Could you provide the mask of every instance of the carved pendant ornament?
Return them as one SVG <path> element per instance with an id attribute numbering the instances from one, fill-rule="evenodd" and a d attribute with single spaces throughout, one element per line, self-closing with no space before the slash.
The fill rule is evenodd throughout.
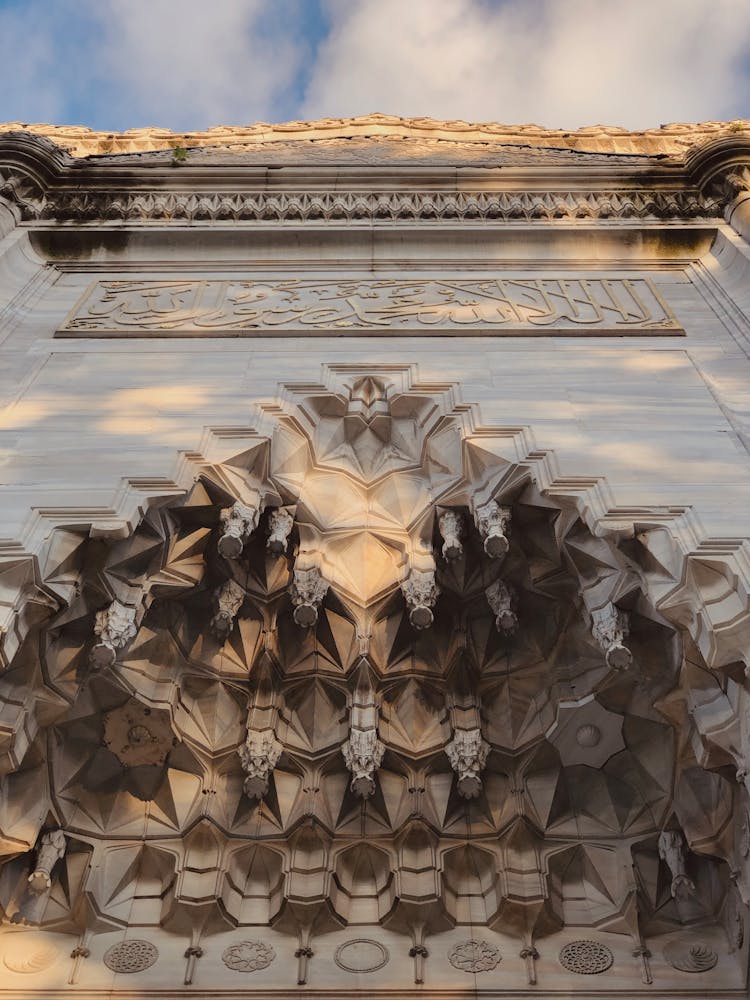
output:
<path id="1" fill-rule="evenodd" d="M 728 837 L 734 809 L 746 816 L 746 791 L 725 778 L 742 764 L 739 731 L 731 721 L 750 698 L 740 684 L 718 685 L 697 643 L 648 594 L 653 565 L 622 532 L 591 531 L 578 507 L 577 483 L 545 489 L 546 466 L 516 460 L 522 444 L 474 427 L 450 385 L 413 383 L 411 369 L 340 367 L 321 385 L 290 385 L 257 421 L 221 464 L 202 460 L 194 482 L 183 494 L 149 505 L 133 533 L 90 544 L 85 532 L 53 531 L 43 563 L 60 607 L 28 632 L 0 680 L 0 789 L 3 805 L 0 905 L 12 931 L 75 929 L 70 976 L 78 976 L 96 934 L 137 922 L 138 933 L 107 949 L 103 963 L 115 973 L 148 975 L 165 935 L 179 936 L 179 976 L 210 990 L 213 974 L 272 972 L 281 990 L 305 983 L 325 990 L 324 961 L 346 974 L 393 975 L 433 986 L 445 972 L 491 976 L 501 960 L 492 927 L 518 942 L 506 955 L 508 989 L 524 989 L 548 974 L 538 955 L 580 976 L 607 973 L 613 961 L 606 927 L 631 935 L 634 976 L 671 976 L 645 953 L 664 954 L 675 976 L 724 966 L 745 945 L 726 892 L 748 899 L 747 834 Z M 713 942 L 719 914 L 735 944 L 726 956 Z M 453 946 L 438 946 L 438 934 L 471 927 Z M 698 944 L 666 947 L 688 925 Z M 684 621 L 686 599 L 679 578 L 674 616 Z M 286 935 L 293 968 L 275 959 L 285 954 L 276 935 Z"/>

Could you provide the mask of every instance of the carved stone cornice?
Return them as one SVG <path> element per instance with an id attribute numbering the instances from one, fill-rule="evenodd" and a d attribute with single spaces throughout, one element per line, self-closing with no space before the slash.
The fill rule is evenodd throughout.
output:
<path id="1" fill-rule="evenodd" d="M 747 121 L 690 123 L 672 123 L 653 129 L 632 131 L 616 126 L 586 126 L 575 130 L 549 129 L 533 124 L 517 125 L 489 122 L 442 121 L 424 117 L 410 118 L 377 113 L 349 118 L 329 118 L 312 121 L 295 121 L 283 123 L 256 123 L 244 126 L 218 126 L 201 131 L 177 132 L 162 128 L 137 128 L 118 133 L 98 131 L 82 126 L 10 123 L 0 124 L 0 133 L 23 131 L 50 140 L 76 157 L 167 150 L 177 147 L 230 146 L 268 143 L 294 139 L 311 142 L 341 138 L 384 136 L 429 138 L 445 141 L 481 142 L 497 146 L 512 144 L 600 153 L 634 155 L 678 155 L 689 148 L 718 136 L 731 135 L 750 127 Z"/>
<path id="2" fill-rule="evenodd" d="M 693 139 L 679 149 L 691 150 L 686 160 L 657 149 L 642 153 L 633 133 L 628 154 L 582 152 L 568 161 L 572 146 L 554 147 L 555 133 L 541 133 L 531 158 L 523 129 L 512 139 L 487 144 L 487 157 L 477 169 L 456 137 L 439 159 L 430 160 L 430 152 L 412 163 L 408 156 L 392 161 L 380 147 L 390 134 L 388 127 L 360 135 L 371 155 L 360 160 L 305 158 L 312 142 L 289 126 L 275 129 L 294 150 L 291 164 L 268 146 L 258 152 L 256 140 L 252 157 L 244 156 L 232 129 L 190 137 L 191 153 L 185 161 L 172 161 L 167 153 L 189 137 L 155 136 L 148 152 L 132 142 L 124 154 L 75 159 L 41 131 L 3 131 L 0 127 L 0 197 L 15 207 L 22 222 L 194 224 L 204 222 L 317 223 L 442 223 L 593 221 L 642 221 L 719 219 L 728 197 L 714 177 L 748 160 L 744 137 L 723 131 L 679 133 Z M 269 189 L 266 162 L 276 165 L 273 188 Z M 707 135 L 714 136 L 704 149 L 691 148 Z M 211 148 L 197 149 L 203 140 L 212 139 Z M 461 167 L 461 183 L 456 183 L 456 169 Z"/>

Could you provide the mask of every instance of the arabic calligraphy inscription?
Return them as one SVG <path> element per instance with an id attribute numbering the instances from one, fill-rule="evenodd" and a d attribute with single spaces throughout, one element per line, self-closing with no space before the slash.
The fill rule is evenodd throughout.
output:
<path id="1" fill-rule="evenodd" d="M 680 327 L 650 279 L 641 277 L 514 278 L 489 277 L 466 279 L 331 279 L 129 280 L 96 282 L 57 333 L 63 336 L 217 336 L 288 335 L 336 332 L 392 335 L 407 331 L 446 334 L 542 334 L 547 331 L 572 335 L 614 333 L 618 334 L 681 333 Z"/>

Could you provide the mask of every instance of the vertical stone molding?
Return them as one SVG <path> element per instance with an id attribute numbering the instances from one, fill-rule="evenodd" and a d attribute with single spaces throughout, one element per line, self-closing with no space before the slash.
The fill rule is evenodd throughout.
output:
<path id="1" fill-rule="evenodd" d="M 494 499 L 483 504 L 475 506 L 474 511 L 475 523 L 483 543 L 484 551 L 492 559 L 503 559 L 507 554 L 509 547 L 509 537 L 511 522 L 511 508 L 504 506 L 500 506 Z"/>
<path id="2" fill-rule="evenodd" d="M 96 613 L 94 632 L 99 641 L 91 648 L 89 659 L 92 668 L 99 669 L 112 666 L 115 662 L 118 651 L 124 649 L 136 635 L 137 607 L 126 605 L 115 599 L 108 607 Z"/>

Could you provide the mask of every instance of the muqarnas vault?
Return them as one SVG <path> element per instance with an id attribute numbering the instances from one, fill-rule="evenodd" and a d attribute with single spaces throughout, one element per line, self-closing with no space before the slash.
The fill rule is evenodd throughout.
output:
<path id="1" fill-rule="evenodd" d="M 3 126 L 0 135 L 1 526 L 0 531 L 0 956 L 3 996 L 264 996 L 437 995 L 739 998 L 747 995 L 750 876 L 750 558 L 750 362 L 750 130 L 744 123 L 673 126 L 641 134 L 601 128 L 571 133 L 378 117 L 176 135 L 145 129 L 111 136 L 68 128 Z"/>

